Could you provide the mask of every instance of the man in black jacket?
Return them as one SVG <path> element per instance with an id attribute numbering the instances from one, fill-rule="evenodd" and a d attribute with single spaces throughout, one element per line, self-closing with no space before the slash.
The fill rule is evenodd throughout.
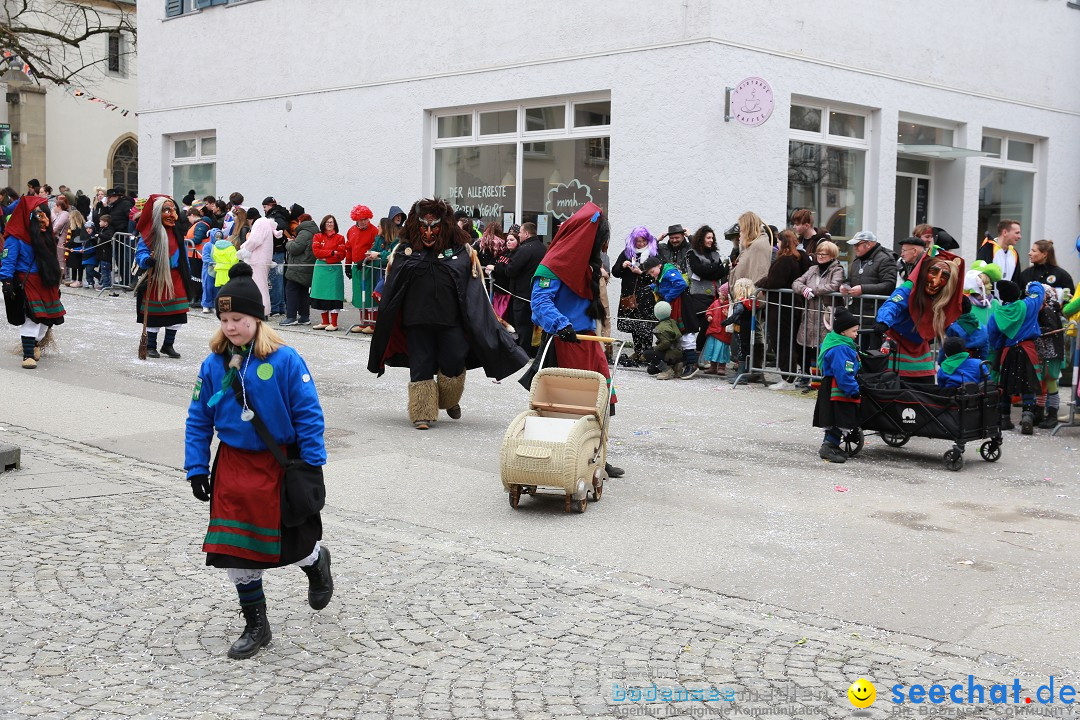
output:
<path id="1" fill-rule="evenodd" d="M 524 299 L 531 297 L 533 275 L 544 256 L 546 249 L 542 237 L 536 235 L 536 225 L 532 223 L 525 223 L 521 226 L 519 247 L 512 253 L 506 267 L 506 275 L 510 278 L 511 308 L 512 322 L 518 336 L 518 344 L 533 358 L 536 351 L 532 345 L 533 329 L 531 303 Z"/>
<path id="2" fill-rule="evenodd" d="M 278 204 L 273 196 L 268 196 L 263 201 L 264 216 L 274 221 L 280 234 L 275 233 L 272 258 L 277 267 L 271 268 L 268 278 L 271 309 L 271 315 L 285 314 L 284 275 L 284 267 L 286 259 L 286 243 L 290 237 L 288 233 L 290 217 L 289 210 Z"/>
<path id="3" fill-rule="evenodd" d="M 848 240 L 848 244 L 854 247 L 856 258 L 851 264 L 845 284 L 840 288 L 843 294 L 852 298 L 861 298 L 865 296 L 890 296 L 896 287 L 897 273 L 896 257 L 881 245 L 873 232 L 864 230 L 857 233 Z M 852 309 L 860 319 L 860 344 L 864 352 L 879 348 L 884 340 L 873 330 L 878 310 L 884 299 L 861 299 L 853 303 Z"/>
<path id="4" fill-rule="evenodd" d="M 115 253 L 113 237 L 116 233 L 124 233 L 128 230 L 129 216 L 133 204 L 120 189 L 113 188 L 106 191 L 106 208 L 108 224 L 102 223 L 100 240 L 102 244 L 98 252 L 99 259 L 102 263 L 102 276 L 101 280 L 103 288 L 111 288 L 113 284 L 111 262 Z M 114 291 L 109 294 L 114 297 L 119 295 Z"/>

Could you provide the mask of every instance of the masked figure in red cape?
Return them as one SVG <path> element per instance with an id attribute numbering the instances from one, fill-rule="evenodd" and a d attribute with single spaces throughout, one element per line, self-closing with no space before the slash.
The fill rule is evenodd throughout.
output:
<path id="1" fill-rule="evenodd" d="M 880 308 L 876 319 L 875 330 L 897 344 L 899 375 L 909 381 L 933 382 L 936 373 L 928 341 L 945 336 L 945 331 L 962 313 L 964 265 L 963 259 L 933 245 L 916 265 L 909 277 Z"/>
<path id="2" fill-rule="evenodd" d="M 146 318 L 148 332 L 148 357 L 158 358 L 162 353 L 172 358 L 180 358 L 174 347 L 176 332 L 187 320 L 190 272 L 184 245 L 185 227 L 181 227 L 177 204 L 170 196 L 155 193 L 149 197 L 135 227 L 141 238 L 137 244 L 135 258 L 137 265 L 146 275 L 140 282 L 136 293 L 137 307 L 137 322 L 143 323 Z M 166 330 L 160 354 L 157 349 L 157 335 L 161 328 Z"/>
<path id="3" fill-rule="evenodd" d="M 46 197 L 23 196 L 18 201 L 5 228 L 5 238 L 0 266 L 0 277 L 9 323 L 20 327 L 23 355 L 22 368 L 35 369 L 40 356 L 40 349 L 51 327 L 64 323 L 65 310 L 60 300 L 59 286 L 61 273 L 56 251 L 57 242 L 52 233 Z"/>
<path id="4" fill-rule="evenodd" d="M 454 221 L 452 206 L 437 198 L 416 201 L 411 208 L 395 251 L 390 257 L 369 355 L 368 370 L 381 376 L 386 365 L 410 368 L 408 411 L 415 428 L 428 429 L 443 408 L 453 420 L 461 417 L 460 399 L 463 392 L 466 370 L 482 366 L 487 376 L 499 380 L 516 372 L 528 362 L 528 357 L 497 320 L 485 290 L 480 267 L 466 237 Z"/>
<path id="5" fill-rule="evenodd" d="M 555 338 L 548 353 L 538 352 L 532 367 L 518 382 L 530 390 L 533 378 L 540 367 L 540 357 L 545 357 L 544 365 L 598 372 L 610 381 L 610 372 L 603 346 L 597 342 L 581 342 L 577 335 L 594 335 L 597 322 L 604 319 L 605 311 L 600 301 L 599 286 L 602 249 L 609 240 L 609 224 L 601 209 L 590 201 L 561 225 L 533 277 L 531 298 L 533 322 L 544 331 L 541 348 L 545 347 L 550 337 Z M 623 470 L 609 464 L 606 469 L 609 477 L 622 477 Z M 610 411 L 613 416 L 616 399 L 613 390 Z"/>

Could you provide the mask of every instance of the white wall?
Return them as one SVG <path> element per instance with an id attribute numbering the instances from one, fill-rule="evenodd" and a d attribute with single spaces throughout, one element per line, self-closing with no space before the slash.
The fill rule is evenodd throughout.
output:
<path id="1" fill-rule="evenodd" d="M 719 232 L 749 208 L 779 226 L 786 220 L 787 118 L 792 94 L 871 108 L 876 131 L 869 155 L 866 223 L 887 237 L 894 222 L 896 117 L 912 112 L 958 122 L 957 143 L 978 149 L 983 125 L 1048 138 L 1030 237 L 1051 237 L 1067 248 L 1080 230 L 1080 96 L 1075 75 L 1061 70 L 1080 66 L 1080 13 L 1055 0 L 912 0 L 901 7 L 855 0 L 809 0 L 799 3 L 724 2 L 595 2 L 583 13 L 578 2 L 555 0 L 542 7 L 484 0 L 470 3 L 468 13 L 446 13 L 431 21 L 430 5 L 416 0 L 358 4 L 344 0 L 311 1 L 303 14 L 285 0 L 262 0 L 162 22 L 165 1 L 140 2 L 140 60 L 146 80 L 139 87 L 140 183 L 145 192 L 168 185 L 166 134 L 216 128 L 218 135 L 218 194 L 241 190 L 251 205 L 270 193 L 283 203 L 300 202 L 314 217 L 332 211 L 341 218 L 358 201 L 382 214 L 391 203 L 405 206 L 426 191 L 425 109 L 602 91 L 612 93 L 610 212 L 615 238 L 641 223 L 659 232 L 675 221 L 690 227 L 708 221 Z M 937 182 L 964 183 L 940 194 L 952 206 L 935 208 L 970 258 L 977 242 L 978 158 L 948 162 Z M 769 79 L 778 97 L 770 121 L 755 129 L 723 121 L 724 88 L 752 74 Z M 186 53 L 191 38 L 213 34 L 223 26 L 247 28 L 253 41 L 272 28 L 288 26 L 288 42 L 234 41 L 212 54 Z M 196 94 L 189 83 L 148 80 L 173 76 L 181 53 L 187 77 L 243 78 L 242 82 L 200 83 Z M 1069 269 L 1080 268 L 1074 252 L 1059 253 Z M 331 26 L 362 28 L 350 33 L 328 32 Z"/>

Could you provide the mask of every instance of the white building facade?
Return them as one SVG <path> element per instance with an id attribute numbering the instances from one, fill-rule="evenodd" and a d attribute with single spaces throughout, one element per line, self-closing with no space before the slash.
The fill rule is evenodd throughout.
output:
<path id="1" fill-rule="evenodd" d="M 14 160 L 11 169 L 0 169 L 0 185 L 10 185 L 22 193 L 27 181 L 34 178 L 53 187 L 54 192 L 63 184 L 91 195 L 94 186 L 118 187 L 128 192 L 138 191 L 137 63 L 133 51 L 134 38 L 126 32 L 93 35 L 80 45 L 81 62 L 98 61 L 82 74 L 85 84 L 57 85 L 32 80 L 17 69 L 10 69 L 3 77 L 5 103 L 0 108 L 0 123 L 10 125 L 12 146 L 8 149 Z M 135 0 L 76 0 L 91 14 L 100 12 L 107 24 L 122 11 L 135 15 Z M 33 19 L 45 18 L 48 30 L 75 35 L 79 30 L 61 26 L 59 17 L 34 12 Z"/>
<path id="2" fill-rule="evenodd" d="M 377 212 L 436 193 L 487 218 L 537 222 L 544 235 L 589 198 L 607 209 L 616 239 L 642 223 L 658 234 L 669 225 L 728 227 L 746 209 L 781 227 L 796 207 L 812 208 L 818 225 L 843 238 L 870 228 L 887 244 L 907 236 L 919 221 L 948 229 L 971 259 L 983 234 L 1005 216 L 1022 222 L 1025 250 L 1033 239 L 1055 239 L 1059 263 L 1072 271 L 1080 266 L 1072 246 L 1080 228 L 1080 12 L 1065 0 L 912 0 L 901 5 L 850 0 L 807 0 L 797 3 L 691 0 L 512 3 L 478 0 L 454 10 L 422 0 L 355 2 L 347 0 L 149 0 L 139 3 L 140 189 L 222 195 L 238 189 L 252 205 L 268 194 L 287 204 L 298 201 L 317 219 L 328 212 L 343 218 L 358 201 Z M 728 91 L 750 77 L 753 93 L 729 108 Z M 190 52 L 199 38 L 229 37 L 211 52 Z M 175 82 L 178 56 L 188 78 L 217 78 L 205 83 Z M 772 113 L 761 124 L 744 124 L 738 117 L 769 109 Z"/>

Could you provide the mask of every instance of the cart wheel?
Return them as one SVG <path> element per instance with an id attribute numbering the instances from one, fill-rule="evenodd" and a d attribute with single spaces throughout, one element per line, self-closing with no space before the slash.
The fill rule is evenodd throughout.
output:
<path id="1" fill-rule="evenodd" d="M 860 428 L 856 428 L 843 437 L 844 449 L 849 458 L 857 456 L 864 446 L 864 436 L 863 432 Z"/>
<path id="2" fill-rule="evenodd" d="M 574 510 L 579 513 L 585 513 L 588 503 L 588 499 L 587 495 L 583 495 L 581 499 L 573 503 Z"/>
<path id="3" fill-rule="evenodd" d="M 514 485 L 509 492 L 509 503 L 512 508 L 517 509 L 519 502 L 522 490 L 521 486 L 517 485 Z"/>
<path id="4" fill-rule="evenodd" d="M 881 433 L 882 440 L 890 447 L 898 448 L 904 446 L 908 441 L 910 437 L 903 435 Z"/>
<path id="5" fill-rule="evenodd" d="M 999 443 L 989 439 L 980 446 L 979 451 L 982 458 L 986 461 L 991 462 L 995 462 L 1001 458 L 1001 447 Z"/>
<path id="6" fill-rule="evenodd" d="M 599 502 L 603 493 L 603 479 L 594 479 L 593 481 L 592 502 Z"/>
<path id="7" fill-rule="evenodd" d="M 962 452 L 954 448 L 944 452 L 944 458 L 946 469 L 953 471 L 958 471 L 962 469 L 964 465 L 964 458 Z"/>

